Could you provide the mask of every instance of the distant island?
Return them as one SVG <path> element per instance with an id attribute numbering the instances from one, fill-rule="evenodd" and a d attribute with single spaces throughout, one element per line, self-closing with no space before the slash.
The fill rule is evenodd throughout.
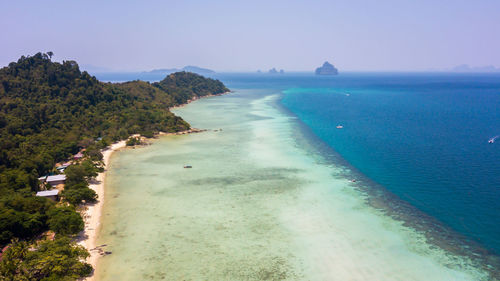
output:
<path id="1" fill-rule="evenodd" d="M 273 68 L 269 70 L 268 73 L 271 74 L 279 74 L 277 73 L 281 74 L 284 74 L 284 70 L 282 69 L 278 72 L 276 68 Z"/>
<path id="2" fill-rule="evenodd" d="M 203 75 L 216 73 L 216 72 L 210 69 L 203 68 L 195 66 L 186 66 L 180 69 L 175 68 L 167 69 L 156 69 L 149 71 L 143 72 L 145 73 L 158 74 L 163 74 L 165 75 L 177 72 L 181 72 L 183 71 L 190 72 Z"/>
<path id="3" fill-rule="evenodd" d="M 318 75 L 338 75 L 338 70 L 331 64 L 327 61 L 322 65 L 324 66 L 319 67 L 315 70 L 315 74 Z"/>

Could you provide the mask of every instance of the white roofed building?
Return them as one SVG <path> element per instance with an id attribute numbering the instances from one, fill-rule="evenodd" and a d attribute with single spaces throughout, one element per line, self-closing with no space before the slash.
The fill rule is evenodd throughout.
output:
<path id="1" fill-rule="evenodd" d="M 58 200 L 59 190 L 55 189 L 51 189 L 53 190 L 40 191 L 36 193 L 36 196 L 48 198 L 53 200 L 56 201 Z"/>
<path id="2" fill-rule="evenodd" d="M 52 175 L 47 177 L 45 181 L 45 182 L 51 185 L 52 186 L 56 186 L 60 184 L 64 184 L 66 179 L 66 175 Z"/>

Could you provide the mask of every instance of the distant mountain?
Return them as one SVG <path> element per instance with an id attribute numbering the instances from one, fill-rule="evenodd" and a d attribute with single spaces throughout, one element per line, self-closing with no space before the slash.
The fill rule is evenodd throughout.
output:
<path id="1" fill-rule="evenodd" d="M 318 75 L 338 75 L 338 70 L 331 64 L 327 61 L 320 67 L 319 67 L 315 70 L 315 74 Z"/>
<path id="2" fill-rule="evenodd" d="M 208 69 L 195 66 L 185 66 L 185 67 L 181 69 L 184 71 L 191 72 L 199 74 L 211 74 L 216 73 L 215 71 Z"/>
<path id="3" fill-rule="evenodd" d="M 175 72 L 179 72 L 183 71 L 190 72 L 202 75 L 217 73 L 215 71 L 208 69 L 195 66 L 186 66 L 180 69 L 175 68 L 167 69 L 156 69 L 151 71 L 145 72 L 143 73 L 160 74 L 166 74 L 164 75 L 170 74 Z"/>
<path id="4" fill-rule="evenodd" d="M 472 67 L 466 64 L 461 64 L 463 65 L 459 65 L 451 69 L 451 71 L 456 72 L 500 72 L 500 68 L 496 68 L 496 67 L 492 65 L 476 67 Z"/>
<path id="5" fill-rule="evenodd" d="M 168 74 L 181 71 L 181 70 L 176 68 L 173 68 L 169 69 L 156 69 L 149 71 L 144 71 L 144 73 L 159 74 Z"/>

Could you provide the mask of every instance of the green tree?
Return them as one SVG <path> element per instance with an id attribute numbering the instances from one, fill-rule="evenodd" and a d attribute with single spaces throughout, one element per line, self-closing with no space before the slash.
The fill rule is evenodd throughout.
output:
<path id="1" fill-rule="evenodd" d="M 45 198 L 39 197 L 24 197 L 18 194 L 13 194 L 7 197 L 0 198 L 0 245 L 4 245 L 10 241 L 13 237 L 24 238 L 29 238 L 42 232 L 47 229 L 47 211 L 54 206 L 54 203 Z"/>
<path id="2" fill-rule="evenodd" d="M 73 187 L 73 189 L 67 189 L 62 192 L 62 195 L 64 199 L 64 201 L 68 202 L 71 204 L 76 205 L 81 204 L 83 200 L 87 203 L 94 202 L 97 200 L 97 195 L 95 191 L 87 187 L 83 188 L 77 188 Z"/>
<path id="3" fill-rule="evenodd" d="M 129 138 L 126 142 L 126 146 L 131 146 L 140 145 L 141 143 L 141 142 L 140 138 L 134 137 Z"/>
<path id="4" fill-rule="evenodd" d="M 0 264 L 0 280 L 29 280 L 26 270 L 24 270 L 24 260 L 28 253 L 29 245 L 26 241 L 20 241 L 16 239 L 10 247 L 3 253 L 2 258 Z"/>
<path id="5" fill-rule="evenodd" d="M 101 167 L 97 167 L 90 159 L 86 159 L 79 164 L 72 165 L 65 169 L 66 181 L 66 186 L 70 186 L 81 183 L 87 183 L 90 179 L 95 178 L 102 169 Z"/>
<path id="6" fill-rule="evenodd" d="M 78 233 L 84 229 L 84 223 L 82 218 L 79 213 L 75 212 L 74 208 L 70 207 L 59 207 L 57 208 L 52 208 L 48 213 L 48 219 L 47 221 L 49 228 L 58 234 L 65 235 L 72 235 Z"/>
<path id="7" fill-rule="evenodd" d="M 14 242 L 6 251 L 0 265 L 0 280 L 43 280 L 47 281 L 52 280 L 76 280 L 80 278 L 88 276 L 92 271 L 92 267 L 88 264 L 81 261 L 89 256 L 88 252 L 81 246 L 77 245 L 68 238 L 60 238 L 53 241 L 43 241 L 38 244 L 30 245 L 25 242 Z"/>

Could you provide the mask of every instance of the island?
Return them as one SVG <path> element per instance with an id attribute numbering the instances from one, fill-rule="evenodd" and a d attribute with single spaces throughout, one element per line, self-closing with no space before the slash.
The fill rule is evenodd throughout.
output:
<path id="1" fill-rule="evenodd" d="M 160 81 L 153 83 L 138 80 L 122 83 L 112 83 L 102 82 L 79 68 L 75 61 L 55 62 L 51 60 L 53 53 L 47 52 L 21 58 L 0 69 L 0 250 L 0 280 L 75 280 L 90 275 L 93 269 L 86 258 L 101 255 L 94 244 L 85 242 L 86 248 L 76 241 L 96 241 L 87 234 L 95 232 L 99 216 L 85 210 L 99 207 L 103 200 L 97 196 L 104 189 L 96 187 L 101 183 L 105 166 L 111 152 L 121 146 L 137 144 L 137 137 L 152 137 L 161 133 L 179 134 L 197 131 L 181 118 L 173 114 L 169 109 L 202 97 L 227 93 L 229 90 L 222 82 L 185 71 L 170 74 Z"/>
<path id="2" fill-rule="evenodd" d="M 315 74 L 318 75 L 338 75 L 338 70 L 331 64 L 327 61 L 320 67 L 319 67 L 315 70 Z"/>
<path id="3" fill-rule="evenodd" d="M 162 69 L 155 69 L 150 71 L 146 71 L 142 73 L 159 74 L 166 75 L 177 72 L 182 72 L 182 71 L 194 73 L 202 75 L 212 74 L 216 73 L 215 71 L 210 69 L 198 67 L 199 66 L 186 66 L 180 69 L 174 68 L 166 69 L 168 68 Z"/>
<path id="4" fill-rule="evenodd" d="M 285 73 L 283 69 L 280 69 L 279 71 L 275 68 L 274 67 L 267 72 L 270 74 L 276 74 L 280 73 L 278 74 L 283 74 Z"/>

